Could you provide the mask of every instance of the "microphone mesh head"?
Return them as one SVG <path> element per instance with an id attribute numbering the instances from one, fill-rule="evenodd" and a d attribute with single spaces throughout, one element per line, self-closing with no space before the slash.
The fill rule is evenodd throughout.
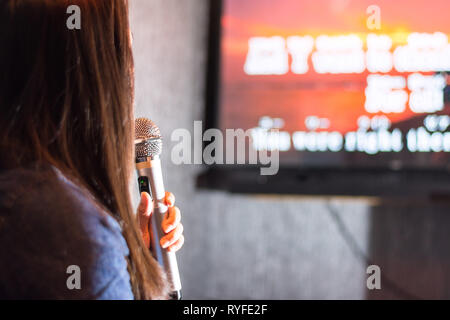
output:
<path id="1" fill-rule="evenodd" d="M 162 150 L 162 140 L 159 128 L 150 120 L 146 118 L 137 118 L 135 121 L 135 140 L 136 142 L 135 147 L 136 157 L 152 157 L 160 155 Z"/>

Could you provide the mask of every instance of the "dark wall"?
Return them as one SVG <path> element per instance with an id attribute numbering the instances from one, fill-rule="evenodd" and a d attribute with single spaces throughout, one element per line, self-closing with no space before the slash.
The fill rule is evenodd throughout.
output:
<path id="1" fill-rule="evenodd" d="M 255 299 L 334 299 L 401 298 L 405 295 L 424 298 L 450 298 L 450 280 L 447 275 L 450 268 L 450 214 L 448 205 L 390 201 L 361 198 L 319 198 L 233 195 L 215 191 L 200 191 L 195 188 L 195 178 L 202 169 L 199 165 L 176 166 L 170 161 L 171 133 L 178 128 L 193 129 L 193 120 L 203 120 L 208 8 L 208 0 L 131 0 L 136 68 L 136 115 L 152 118 L 161 128 L 165 138 L 163 159 L 167 189 L 175 193 L 178 204 L 182 211 L 185 228 L 186 244 L 178 255 L 186 299 L 214 298 Z M 380 266 L 383 277 L 381 290 L 376 292 L 366 290 L 366 266 L 371 261 Z"/>

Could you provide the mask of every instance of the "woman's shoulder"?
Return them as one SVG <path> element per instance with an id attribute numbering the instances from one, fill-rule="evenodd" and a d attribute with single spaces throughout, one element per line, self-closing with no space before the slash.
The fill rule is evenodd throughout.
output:
<path id="1" fill-rule="evenodd" d="M 8 211 L 18 217 L 24 214 L 26 219 L 43 219 L 46 225 L 52 226 L 52 223 L 57 223 L 58 228 L 65 226 L 71 229 L 81 227 L 90 231 L 89 236 L 97 235 L 100 230 L 107 229 L 121 238 L 121 229 L 119 223 L 104 210 L 94 199 L 92 195 L 67 177 L 60 171 L 51 165 L 40 165 L 39 167 L 19 168 L 0 172 L 0 206 L 3 215 Z M 4 220 L 10 217 L 3 216 Z"/>
<path id="2" fill-rule="evenodd" d="M 46 166 L 38 168 L 22 168 L 0 172 L 0 249 L 0 288 L 9 288 L 7 293 L 0 290 L 0 295 L 36 298 L 132 298 L 126 259 L 128 248 L 122 235 L 120 226 L 117 221 L 104 211 L 84 190 L 53 167 Z M 67 282 L 70 276 L 71 266 L 78 267 L 81 273 L 81 289 L 69 289 Z"/>

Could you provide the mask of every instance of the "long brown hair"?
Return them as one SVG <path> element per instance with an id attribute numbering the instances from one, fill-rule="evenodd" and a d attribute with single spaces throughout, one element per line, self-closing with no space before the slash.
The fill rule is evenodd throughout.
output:
<path id="1" fill-rule="evenodd" d="M 127 0 L 2 0 L 0 6 L 0 141 L 2 164 L 12 166 L 43 162 L 51 164 L 80 183 L 120 222 L 130 251 L 129 268 L 133 290 L 136 299 L 151 299 L 166 298 L 168 290 L 164 274 L 156 261 L 145 247 L 133 213 L 129 188 L 133 171 L 133 141 L 134 123 L 133 114 L 134 70 L 130 36 Z M 66 11 L 70 5 L 77 5 L 81 10 L 81 29 L 69 29 L 65 24 L 70 15 Z"/>

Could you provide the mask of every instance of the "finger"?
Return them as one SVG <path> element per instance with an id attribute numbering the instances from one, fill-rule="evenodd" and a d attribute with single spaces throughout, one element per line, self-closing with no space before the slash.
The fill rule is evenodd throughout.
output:
<path id="1" fill-rule="evenodd" d="M 170 231 L 174 230 L 176 226 L 180 223 L 181 219 L 181 215 L 180 211 L 178 207 L 169 207 L 168 210 L 165 215 L 161 225 L 162 229 L 165 233 L 169 233 Z"/>
<path id="2" fill-rule="evenodd" d="M 160 244 L 162 247 L 163 248 L 167 248 L 173 244 L 180 239 L 181 236 L 184 228 L 182 224 L 178 224 L 176 228 L 170 232 L 160 240 Z"/>
<path id="3" fill-rule="evenodd" d="M 140 216 L 144 216 L 149 217 L 151 213 L 152 209 L 152 201 L 150 195 L 146 192 L 142 192 L 141 194 L 141 198 L 140 203 L 138 207 L 138 213 Z"/>
<path id="4" fill-rule="evenodd" d="M 174 206 L 175 202 L 175 197 L 173 193 L 169 192 L 166 191 L 165 193 L 165 197 L 164 202 L 167 206 L 172 207 Z"/>
<path id="5" fill-rule="evenodd" d="M 168 247 L 168 251 L 173 252 L 175 252 L 179 250 L 183 246 L 184 242 L 184 235 L 181 235 L 179 239 L 172 245 Z"/>

